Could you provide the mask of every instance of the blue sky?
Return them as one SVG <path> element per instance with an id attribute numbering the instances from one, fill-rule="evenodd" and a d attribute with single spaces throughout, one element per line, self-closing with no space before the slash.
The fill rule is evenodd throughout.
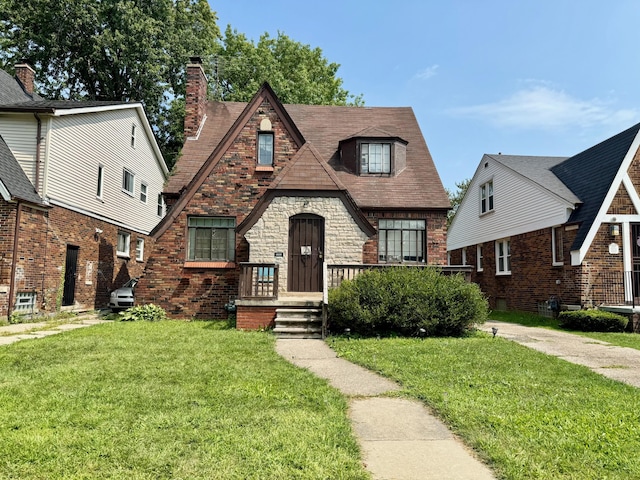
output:
<path id="1" fill-rule="evenodd" d="M 455 189 L 455 183 L 471 177 L 484 153 L 571 156 L 631 126 L 640 121 L 640 3 L 636 0 L 421 0 L 371 1 L 341 0 L 306 1 L 302 0 L 231 0 L 210 2 L 222 31 L 229 25 L 256 42 L 264 31 L 274 37 L 280 31 L 296 41 L 321 49 L 327 61 L 341 64 L 338 73 L 344 88 L 353 94 L 362 94 L 367 106 L 412 106 L 445 188 Z"/>

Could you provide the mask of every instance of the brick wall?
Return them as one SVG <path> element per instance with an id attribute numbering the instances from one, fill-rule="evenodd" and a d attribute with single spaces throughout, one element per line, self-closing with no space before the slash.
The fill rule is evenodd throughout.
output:
<path id="1" fill-rule="evenodd" d="M 152 239 L 131 231 L 131 258 L 120 258 L 116 256 L 115 246 L 119 229 L 115 226 L 57 206 L 47 210 L 36 209 L 23 205 L 21 209 L 18 248 L 15 269 L 14 293 L 35 291 L 38 311 L 52 313 L 59 308 L 64 279 L 67 245 L 78 247 L 78 254 L 75 299 L 77 309 L 94 309 L 108 307 L 110 290 L 121 285 L 131 277 L 141 275 L 145 264 L 135 260 L 135 246 L 137 238 L 145 238 L 145 252 L 151 251 Z M 0 200 L 0 289 L 0 315 L 7 315 L 8 299 L 13 258 L 14 235 L 17 206 Z M 103 231 L 96 237 L 96 229 Z"/>
<path id="2" fill-rule="evenodd" d="M 239 306 L 238 306 L 236 318 L 236 328 L 241 329 L 252 330 L 264 328 L 271 328 L 275 326 L 276 308 L 274 307 Z"/>
<path id="3" fill-rule="evenodd" d="M 471 279 L 478 284 L 487 296 L 492 309 L 505 307 L 510 310 L 537 312 L 538 304 L 548 300 L 550 296 L 557 296 L 566 304 L 581 304 L 582 267 L 570 266 L 569 250 L 575 236 L 576 230 L 563 231 L 564 264 L 560 266 L 552 266 L 552 236 L 551 229 L 547 228 L 511 237 L 511 275 L 496 275 L 495 241 L 483 243 L 483 271 L 477 271 L 477 246 L 473 245 L 466 248 L 466 264 L 474 267 Z M 452 265 L 462 265 L 462 248 L 450 252 Z"/>
<path id="4" fill-rule="evenodd" d="M 446 211 L 405 211 L 401 212 L 368 210 L 364 212 L 370 222 L 378 230 L 378 219 L 425 219 L 427 231 L 426 233 L 427 263 L 431 265 L 447 265 L 446 237 Z M 378 264 L 378 234 L 366 241 L 363 251 L 364 264 Z"/>
<path id="5" fill-rule="evenodd" d="M 236 265 L 228 268 L 189 268 L 185 266 L 187 242 L 187 217 L 193 215 L 232 217 L 236 219 L 236 225 L 240 224 L 251 211 L 273 181 L 296 153 L 296 145 L 269 103 L 265 101 L 244 127 L 234 142 L 193 197 L 186 208 L 181 212 L 167 231 L 156 240 L 155 248 L 147 265 L 146 272 L 137 288 L 136 295 L 141 301 L 160 305 L 172 316 L 178 318 L 201 318 L 205 319 L 226 318 L 227 313 L 222 306 L 238 295 L 239 263 L 249 261 L 249 246 L 246 240 L 236 235 Z M 256 172 L 256 143 L 260 122 L 267 117 L 271 122 L 274 135 L 274 172 Z"/>

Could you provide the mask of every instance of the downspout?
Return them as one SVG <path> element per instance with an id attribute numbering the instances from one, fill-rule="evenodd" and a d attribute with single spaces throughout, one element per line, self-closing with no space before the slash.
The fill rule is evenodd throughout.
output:
<path id="1" fill-rule="evenodd" d="M 42 123 L 41 119 L 37 113 L 33 113 L 37 121 L 36 151 L 35 180 L 35 184 L 36 192 L 40 195 L 40 180 L 41 156 L 40 152 L 41 148 L 42 132 Z"/>
<path id="2" fill-rule="evenodd" d="M 9 320 L 12 312 L 14 302 L 15 282 L 15 276 L 18 254 L 19 226 L 20 228 L 21 217 L 22 203 L 18 200 L 16 212 L 16 218 L 14 232 L 14 236 L 11 271 L 8 302 L 7 309 L 7 320 Z"/>

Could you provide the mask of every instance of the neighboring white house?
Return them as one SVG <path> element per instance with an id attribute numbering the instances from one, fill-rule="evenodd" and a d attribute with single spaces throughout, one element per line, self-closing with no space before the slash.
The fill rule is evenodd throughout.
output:
<path id="1" fill-rule="evenodd" d="M 33 92 L 33 70 L 27 65 L 18 65 L 15 79 L 0 69 L 0 137 L 42 201 L 37 205 L 27 204 L 18 196 L 10 199 L 4 207 L 17 210 L 11 217 L 20 219 L 9 252 L 0 252 L 14 273 L 7 275 L 0 269 L 0 310 L 4 284 L 9 296 L 3 307 L 10 311 L 20 306 L 20 292 L 28 292 L 30 309 L 50 311 L 66 305 L 76 308 L 99 308 L 107 306 L 110 290 L 143 271 L 150 240 L 148 235 L 164 215 L 163 187 L 168 171 L 141 103 L 82 101 L 46 101 Z M 27 249 L 16 254 L 18 242 Z M 23 214 L 23 206 L 28 206 L 30 215 Z M 65 291 L 60 301 L 58 292 L 62 287 Z"/>

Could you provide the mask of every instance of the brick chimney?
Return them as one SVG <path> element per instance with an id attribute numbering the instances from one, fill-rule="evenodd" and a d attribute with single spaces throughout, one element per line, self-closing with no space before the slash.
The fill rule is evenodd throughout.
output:
<path id="1" fill-rule="evenodd" d="M 207 98 L 207 79 L 202 64 L 202 59 L 199 57 L 190 57 L 186 72 L 187 77 L 186 86 L 184 132 L 185 137 L 192 137 L 196 136 L 205 115 L 205 105 Z"/>
<path id="2" fill-rule="evenodd" d="M 19 64 L 15 65 L 15 69 L 16 77 L 19 81 L 23 89 L 27 94 L 32 95 L 34 92 L 34 86 L 35 72 L 33 68 L 23 59 Z"/>

